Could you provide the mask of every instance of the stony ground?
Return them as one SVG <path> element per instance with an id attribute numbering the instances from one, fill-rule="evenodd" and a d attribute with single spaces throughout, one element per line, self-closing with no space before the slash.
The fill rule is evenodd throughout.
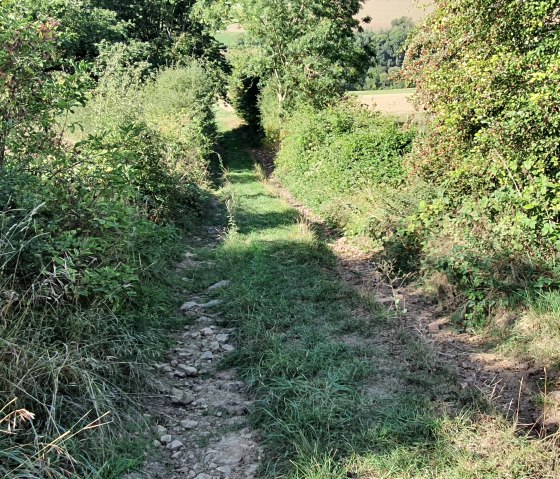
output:
<path id="1" fill-rule="evenodd" d="M 174 347 L 169 351 L 165 362 L 153 365 L 153 383 L 150 388 L 158 392 L 148 397 L 147 410 L 154 423 L 152 431 L 153 443 L 142 471 L 128 475 L 123 479 L 255 479 L 264 460 L 259 433 L 248 425 L 248 415 L 254 403 L 234 370 L 224 370 L 219 367 L 222 359 L 235 350 L 234 331 L 223 326 L 218 310 L 227 311 L 227 306 L 216 299 L 222 289 L 236 287 L 226 279 L 211 286 L 203 293 L 186 298 L 181 310 L 187 326 L 174 337 Z M 511 420 L 538 424 L 538 412 L 533 404 L 535 380 L 543 372 L 487 352 L 482 345 L 474 344 L 470 336 L 458 333 L 449 327 L 449 318 L 424 297 L 391 276 L 390 271 L 382 271 L 372 257 L 330 229 L 318 218 L 292 198 L 279 184 L 269 181 L 266 185 L 266 193 L 259 196 L 280 197 L 301 212 L 302 219 L 318 238 L 328 244 L 336 259 L 336 267 L 329 272 L 335 277 L 342 279 L 366 298 L 373 296 L 377 302 L 393 312 L 389 316 L 399 323 L 394 327 L 366 337 L 356 332 L 336 338 L 343 343 L 368 352 L 368 359 L 377 373 L 371 374 L 361 393 L 370 400 L 382 404 L 407 392 L 413 395 L 428 387 L 420 381 L 414 386 L 410 384 L 410 377 L 420 375 L 415 367 L 422 366 L 422 374 L 446 376 L 445 368 L 453 369 L 455 379 L 448 384 L 457 383 L 465 390 L 478 390 L 492 403 L 499 406 Z M 406 331 L 421 346 L 419 358 L 409 359 L 400 337 Z M 184 260 L 178 267 L 187 271 L 211 267 L 193 253 L 186 253 Z M 438 384 L 430 386 L 436 403 L 449 409 L 445 391 Z M 253 203 L 257 195 L 251 190 L 243 190 L 246 185 L 240 175 L 238 189 Z M 272 167 L 266 155 L 260 156 L 253 152 L 269 174 Z M 368 311 L 355 310 L 355 318 L 370 317 Z M 273 241 L 261 231 L 258 241 L 269 244 Z M 341 477 L 382 477 L 369 474 L 362 475 L 345 475 Z M 427 357 L 432 355 L 435 359 L 431 367 Z M 328 477 L 308 474 L 300 477 Z M 448 477 L 444 474 L 429 477 Z M 350 465 L 352 471 L 360 469 Z"/>
<path id="2" fill-rule="evenodd" d="M 246 394 L 243 382 L 239 381 L 234 370 L 218 370 L 217 365 L 223 357 L 235 349 L 231 341 L 232 330 L 218 326 L 219 316 L 211 311 L 220 302 L 210 297 L 219 289 L 228 287 L 229 282 L 224 280 L 210 287 L 205 295 L 192 297 L 180 308 L 189 324 L 175 338 L 175 346 L 167 355 L 167 362 L 154 365 L 153 388 L 159 392 L 149 398 L 148 411 L 157 424 L 153 431 L 155 453 L 150 453 L 142 472 L 129 474 L 125 479 L 180 479 L 250 479 L 255 477 L 261 454 L 258 444 L 258 435 L 247 426 L 247 415 L 252 403 Z M 188 252 L 183 267 L 196 265 L 196 258 Z"/>

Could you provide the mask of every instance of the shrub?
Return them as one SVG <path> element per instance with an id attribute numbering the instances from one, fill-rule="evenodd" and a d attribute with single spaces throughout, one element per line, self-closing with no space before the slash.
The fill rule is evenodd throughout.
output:
<path id="1" fill-rule="evenodd" d="M 402 158 L 410 149 L 414 133 L 403 129 L 393 120 L 348 104 L 342 104 L 322 110 L 300 109 L 287 123 L 276 164 L 278 176 L 295 195 L 316 211 L 331 221 L 343 225 L 348 233 L 364 233 L 374 228 L 370 215 L 372 204 L 376 202 L 371 194 L 379 189 L 397 191 L 407 174 Z"/>
<path id="2" fill-rule="evenodd" d="M 116 56 L 101 76 L 95 90 L 86 94 L 89 81 L 82 66 L 73 66 L 59 58 L 60 35 L 55 21 L 36 21 L 4 2 L 0 8 L 0 37 L 8 48 L 0 53 L 0 271 L 0 409 L 0 443 L 0 476 L 5 477 L 69 477 L 98 475 L 100 465 L 112 457 L 113 445 L 128 423 L 127 395 L 139 376 L 138 363 L 156 357 L 165 328 L 172 318 L 170 266 L 176 257 L 181 231 L 177 224 L 194 220 L 202 209 L 201 193 L 206 179 L 206 164 L 216 132 L 213 117 L 214 82 L 205 80 L 203 69 L 195 63 L 183 69 L 165 71 L 149 81 L 145 65 L 131 65 Z M 4 434 L 3 425 L 12 418 L 15 434 Z M 109 411 L 112 428 L 97 428 Z M 85 107 L 70 116 L 70 110 L 89 99 Z M 65 137 L 68 127 L 74 127 L 73 139 Z M 85 427 L 88 435 L 74 436 Z M 79 133 L 76 121 L 84 123 Z"/>
<path id="3" fill-rule="evenodd" d="M 143 89 L 142 100 L 143 116 L 150 127 L 156 131 L 164 138 L 166 145 L 166 156 L 169 169 L 179 176 L 182 182 L 189 182 L 202 185 L 207 179 L 208 160 L 212 154 L 217 132 L 214 114 L 214 108 L 218 86 L 207 75 L 203 66 L 194 60 L 189 65 L 183 67 L 163 70 Z"/>
<path id="4" fill-rule="evenodd" d="M 418 83 L 418 101 L 429 113 L 428 131 L 418 140 L 410 164 L 418 175 L 445 194 L 425 203 L 410 227 L 422 230 L 427 266 L 444 272 L 467 301 L 460 316 L 479 323 L 493 306 L 504 298 L 513 299 L 526 291 L 535 292 L 557 286 L 559 281 L 555 267 L 560 236 L 559 221 L 559 186 L 558 167 L 560 127 L 559 55 L 558 2 L 549 0 L 530 2 L 491 2 L 483 0 L 441 0 L 413 39 L 405 64 L 407 76 Z"/>

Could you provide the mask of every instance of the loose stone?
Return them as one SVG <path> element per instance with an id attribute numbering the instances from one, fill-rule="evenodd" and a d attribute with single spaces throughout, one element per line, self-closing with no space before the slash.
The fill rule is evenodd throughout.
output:
<path id="1" fill-rule="evenodd" d="M 202 360 L 212 360 L 214 356 L 212 352 L 210 351 L 206 351 L 201 355 L 199 359 Z"/>
<path id="2" fill-rule="evenodd" d="M 212 336 L 214 333 L 213 329 L 209 327 L 208 327 L 201 330 L 202 335 L 207 336 Z"/>
<path id="3" fill-rule="evenodd" d="M 182 442 L 179 440 L 175 440 L 173 441 L 167 445 L 167 449 L 169 449 L 172 451 L 177 451 L 183 447 L 183 442 Z"/>
<path id="4" fill-rule="evenodd" d="M 190 420 L 186 419 L 188 420 L 184 420 L 180 421 L 180 425 L 187 430 L 191 430 L 195 428 L 199 425 L 199 422 L 198 421 Z"/>
<path id="5" fill-rule="evenodd" d="M 201 306 L 197 302 L 193 301 L 188 301 L 183 304 L 180 309 L 182 311 L 187 311 L 195 308 Z"/>
<path id="6" fill-rule="evenodd" d="M 228 280 L 222 280 L 209 287 L 208 290 L 211 291 L 217 290 L 228 286 L 232 283 Z"/>
<path id="7" fill-rule="evenodd" d="M 222 302 L 219 300 L 215 299 L 201 305 L 197 305 L 201 308 L 211 308 L 219 305 Z"/>

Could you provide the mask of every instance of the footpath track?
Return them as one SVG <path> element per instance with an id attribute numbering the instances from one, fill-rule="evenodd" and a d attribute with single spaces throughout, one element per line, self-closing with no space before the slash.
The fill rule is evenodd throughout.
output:
<path id="1" fill-rule="evenodd" d="M 513 428 L 494 413 L 483 413 L 489 404 L 474 383 L 469 383 L 449 359 L 455 351 L 438 349 L 437 336 L 444 327 L 421 309 L 427 307 L 400 288 L 382 282 L 369 260 L 289 197 L 278 185 L 270 184 L 255 163 L 242 128 L 224 133 L 223 182 L 218 194 L 227 214 L 213 239 L 192 244 L 178 268 L 184 278 L 181 313 L 187 326 L 174 336 L 174 345 L 164 362 L 154 365 L 153 388 L 159 392 L 150 397 L 148 411 L 157 423 L 152 433 L 154 445 L 142 472 L 130 474 L 126 479 L 235 479 L 265 477 L 294 479 L 391 478 L 507 478 L 510 470 L 523 471 L 523 477 L 553 478 L 555 471 L 541 468 L 551 455 L 548 449 L 516 437 Z M 496 470 L 495 457 L 502 461 Z"/>

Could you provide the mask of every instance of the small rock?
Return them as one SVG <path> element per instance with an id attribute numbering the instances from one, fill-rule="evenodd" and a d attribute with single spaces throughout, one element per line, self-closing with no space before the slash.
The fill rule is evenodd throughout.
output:
<path id="1" fill-rule="evenodd" d="M 216 352 L 220 350 L 220 343 L 216 341 L 214 341 L 210 343 L 210 349 L 214 352 Z"/>
<path id="2" fill-rule="evenodd" d="M 214 356 L 212 352 L 210 351 L 206 351 L 200 356 L 200 360 L 212 360 Z"/>
<path id="3" fill-rule="evenodd" d="M 437 322 L 433 322 L 428 325 L 428 329 L 430 333 L 435 333 L 439 332 L 440 328 L 440 324 L 436 321 Z"/>
<path id="4" fill-rule="evenodd" d="M 208 327 L 201 330 L 201 334 L 205 336 L 212 336 L 214 333 L 213 329 L 212 329 Z"/>
<path id="5" fill-rule="evenodd" d="M 213 321 L 213 319 L 206 316 L 200 316 L 197 320 L 197 322 L 202 323 L 212 323 Z"/>
<path id="6" fill-rule="evenodd" d="M 446 324 L 450 322 L 448 318 L 442 318 L 432 322 L 428 325 L 428 329 L 430 333 L 435 333 L 439 332 L 440 328 Z"/>
<path id="7" fill-rule="evenodd" d="M 160 437 L 160 442 L 163 444 L 167 444 L 171 442 L 172 442 L 172 436 L 167 434 Z"/>
<path id="8" fill-rule="evenodd" d="M 228 280 L 223 280 L 216 283 L 208 288 L 209 291 L 214 291 L 228 286 L 232 283 Z"/>
<path id="9" fill-rule="evenodd" d="M 177 451 L 182 448 L 184 444 L 179 440 L 173 440 L 172 442 L 167 445 L 167 449 L 171 450 L 172 451 Z"/>
<path id="10" fill-rule="evenodd" d="M 200 473 L 194 478 L 197 479 L 212 479 L 212 477 L 205 473 Z"/>
<path id="11" fill-rule="evenodd" d="M 167 434 L 167 428 L 161 425 L 157 425 L 156 428 L 156 433 L 159 435 L 163 435 Z"/>
<path id="12" fill-rule="evenodd" d="M 182 451 L 177 451 L 172 454 L 171 458 L 175 460 L 179 459 L 183 454 Z"/>
<path id="13" fill-rule="evenodd" d="M 235 347 L 233 345 L 227 344 L 222 344 L 222 349 L 227 352 L 231 352 L 235 350 Z"/>
<path id="14" fill-rule="evenodd" d="M 216 299 L 215 299 L 201 305 L 197 305 L 201 308 L 211 308 L 221 304 L 221 301 Z"/>
<path id="15" fill-rule="evenodd" d="M 184 378 L 188 375 L 187 374 L 185 371 L 181 370 L 175 370 L 173 375 L 179 378 Z"/>
<path id="16" fill-rule="evenodd" d="M 191 430 L 197 427 L 199 423 L 198 421 L 190 420 L 182 420 L 181 422 L 180 420 L 180 425 L 184 428 L 188 430 Z"/>
<path id="17" fill-rule="evenodd" d="M 188 377 L 193 377 L 197 376 L 198 372 L 197 368 L 196 368 L 192 366 L 181 365 L 180 367 Z"/>
<path id="18" fill-rule="evenodd" d="M 178 362 L 176 359 L 174 359 L 170 361 L 170 366 L 174 368 L 176 368 L 179 363 Z"/>
<path id="19" fill-rule="evenodd" d="M 221 466 L 217 468 L 218 469 L 216 470 L 225 475 L 230 475 L 232 470 L 233 469 L 229 466 Z"/>
<path id="20" fill-rule="evenodd" d="M 197 307 L 203 307 L 203 305 L 199 305 L 197 302 L 193 301 L 188 301 L 183 304 L 180 309 L 182 311 L 187 311 L 193 309 Z"/>
<path id="21" fill-rule="evenodd" d="M 193 396 L 190 392 L 181 390 L 176 388 L 172 388 L 171 395 L 171 399 L 172 403 L 177 404 L 187 405 L 193 402 Z"/>
<path id="22" fill-rule="evenodd" d="M 229 335 L 227 334 L 219 334 L 216 336 L 216 340 L 221 343 L 224 343 L 228 341 L 229 339 Z"/>

